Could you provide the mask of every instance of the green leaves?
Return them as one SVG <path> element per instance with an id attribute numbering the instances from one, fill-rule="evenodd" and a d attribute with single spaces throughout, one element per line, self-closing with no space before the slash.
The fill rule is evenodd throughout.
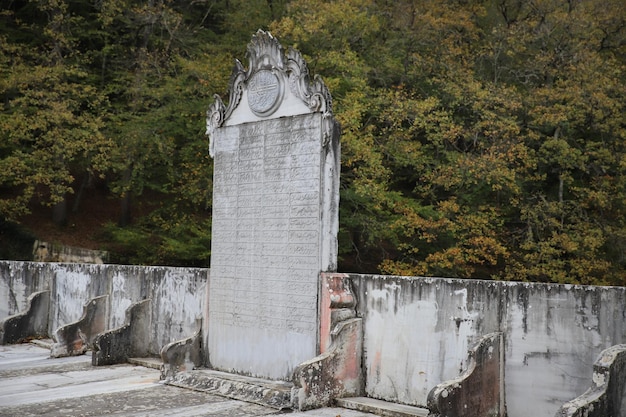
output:
<path id="1" fill-rule="evenodd" d="M 104 233 L 107 242 L 104 246 L 112 252 L 114 262 L 134 264 L 163 264 L 177 266 L 209 267 L 211 226 L 209 219 L 174 212 L 167 209 L 159 209 L 130 226 L 120 227 L 111 223 L 106 225 Z"/>
<path id="2" fill-rule="evenodd" d="M 352 2 L 332 2 L 314 3 L 292 2 L 287 16 L 273 26 L 279 36 L 292 40 L 309 55 L 315 69 L 327 79 L 335 98 L 336 114 L 342 125 L 342 166 L 341 239 L 343 261 L 349 268 L 370 272 L 375 258 L 384 273 L 417 274 L 590 283 L 623 283 L 624 257 L 609 249 L 609 244 L 624 247 L 619 230 L 623 230 L 625 181 L 622 160 L 624 153 L 624 61 L 616 40 L 624 37 L 615 16 L 620 15 L 618 4 L 610 2 L 600 8 L 596 2 L 500 2 L 498 8 L 489 3 L 427 2 Z M 349 30 L 363 27 L 361 39 Z"/>
<path id="3" fill-rule="evenodd" d="M 5 111 L 0 114 L 0 136 L 4 138 L 2 147 L 4 158 L 0 159 L 0 183 L 12 187 L 19 194 L 11 196 L 2 203 L 1 216 L 13 220 L 28 211 L 26 205 L 32 198 L 38 198 L 42 203 L 51 205 L 63 200 L 66 193 L 72 193 L 73 174 L 79 169 L 94 172 L 106 168 L 103 158 L 110 144 L 101 131 L 104 123 L 98 113 L 106 100 L 94 88 L 84 83 L 85 73 L 76 68 L 57 65 L 52 67 L 18 65 L 2 69 L 6 77 L 0 95 L 5 96 Z"/>
<path id="4" fill-rule="evenodd" d="M 321 75 L 332 93 L 334 112 L 342 127 L 342 157 L 340 223 L 340 269 L 354 271 L 624 285 L 626 281 L 626 59 L 623 9 L 620 0 L 563 2 L 558 0 L 485 2 L 352 0 L 344 1 L 233 1 L 185 2 L 176 0 L 87 2 L 87 1 L 14 2 L 0 9 L 0 188 L 0 217 L 18 219 L 36 202 L 54 206 L 77 188 L 74 178 L 99 178 L 114 198 L 141 203 L 144 194 L 158 195 L 159 204 L 139 212 L 129 228 L 109 227 L 107 237 L 125 262 L 205 265 L 208 257 L 212 162 L 206 151 L 204 113 L 215 92 L 224 97 L 234 57 L 242 58 L 251 35 L 259 28 L 269 28 L 285 47 L 294 46 L 302 52 L 312 73 Z"/>

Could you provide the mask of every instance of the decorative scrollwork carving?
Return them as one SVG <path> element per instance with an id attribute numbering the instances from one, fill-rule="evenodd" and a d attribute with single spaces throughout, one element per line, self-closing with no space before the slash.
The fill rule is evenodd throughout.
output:
<path id="1" fill-rule="evenodd" d="M 262 69 L 273 69 L 284 70 L 284 52 L 283 48 L 276 38 L 269 33 L 259 29 L 253 37 L 247 48 L 247 56 L 249 60 L 249 68 L 247 74 L 247 79 L 256 72 Z"/>
<path id="2" fill-rule="evenodd" d="M 289 85 L 291 92 L 305 102 L 312 112 L 323 112 L 323 146 L 327 146 L 331 139 L 335 129 L 336 123 L 332 114 L 332 98 L 323 80 L 317 75 L 310 81 L 308 68 L 301 54 L 296 50 L 290 49 L 287 54 L 287 66 Z"/>
<path id="3" fill-rule="evenodd" d="M 316 75 L 311 83 L 308 68 L 300 52 L 294 49 L 290 49 L 287 53 L 287 60 L 286 64 L 290 89 L 293 94 L 303 100 L 311 110 L 315 112 L 332 113 L 332 98 L 326 86 L 320 77 Z"/>
<path id="4" fill-rule="evenodd" d="M 246 79 L 246 72 L 243 65 L 239 60 L 235 59 L 235 64 L 231 76 L 230 83 L 228 107 L 225 109 L 224 120 L 228 119 L 234 110 L 239 104 L 243 95 L 244 83 Z"/>
<path id="5" fill-rule="evenodd" d="M 215 94 L 214 97 L 214 101 L 207 111 L 206 116 L 206 133 L 209 137 L 209 153 L 212 158 L 214 155 L 214 150 L 213 133 L 217 128 L 221 126 L 225 119 L 225 107 L 219 95 Z"/>
<path id="6" fill-rule="evenodd" d="M 308 67 L 301 54 L 296 49 L 289 49 L 286 53 L 278 41 L 268 32 L 258 30 L 247 47 L 247 55 L 250 67 L 246 70 L 240 61 L 236 60 L 231 77 L 229 87 L 229 102 L 226 108 L 219 97 L 215 95 L 215 101 L 207 113 L 207 133 L 210 137 L 214 130 L 228 120 L 241 101 L 245 90 L 249 88 L 254 89 L 253 94 L 248 90 L 250 110 L 258 117 L 267 117 L 279 108 L 286 92 L 282 85 L 288 84 L 290 93 L 304 102 L 311 112 L 322 112 L 324 121 L 323 144 L 327 145 L 332 137 L 336 125 L 332 113 L 332 99 L 327 87 L 319 76 L 310 78 Z M 209 152 L 213 157 L 213 144 L 211 138 Z"/>

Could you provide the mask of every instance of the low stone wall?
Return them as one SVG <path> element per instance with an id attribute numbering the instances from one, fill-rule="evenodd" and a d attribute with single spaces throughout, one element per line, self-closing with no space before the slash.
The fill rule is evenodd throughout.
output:
<path id="1" fill-rule="evenodd" d="M 109 256 L 108 251 L 93 250 L 82 248 L 63 245 L 35 240 L 33 247 L 33 256 L 32 260 L 36 262 L 50 262 L 73 263 L 89 263 L 102 264 L 108 262 Z"/>
<path id="2" fill-rule="evenodd" d="M 197 321 L 203 318 L 208 269 L 196 268 L 178 268 L 145 266 L 81 264 L 40 263 L 9 261 L 0 261 L 0 320 L 26 309 L 28 296 L 35 291 L 50 290 L 50 309 L 48 331 L 51 337 L 59 327 L 78 321 L 82 316 L 85 303 L 99 296 L 108 295 L 106 327 L 110 329 L 125 325 L 126 310 L 133 303 L 150 297 L 154 306 L 151 312 L 151 328 L 148 343 L 148 352 L 152 355 L 158 355 L 162 347 L 170 342 L 190 336 L 197 331 Z"/>
<path id="3" fill-rule="evenodd" d="M 600 287 L 452 279 L 360 275 L 352 274 L 359 316 L 364 320 L 364 356 L 365 392 L 371 397 L 425 407 L 429 391 L 438 384 L 455 378 L 468 367 L 468 350 L 480 337 L 493 332 L 502 332 L 505 340 L 505 388 L 508 417 L 553 416 L 561 405 L 584 392 L 592 376 L 594 360 L 602 350 L 622 342 L 626 333 L 626 287 Z"/>
<path id="4" fill-rule="evenodd" d="M 363 331 L 361 318 L 356 317 L 356 300 L 352 292 L 348 274 L 322 273 L 320 279 L 320 313 L 319 317 L 320 337 L 320 355 L 300 364 L 293 373 L 294 393 L 293 404 L 296 409 L 303 410 L 328 406 L 337 398 L 360 396 L 363 391 L 362 360 Z"/>
<path id="5" fill-rule="evenodd" d="M 363 337 L 362 346 L 364 393 L 370 397 L 422 407 L 426 406 L 429 392 L 437 385 L 456 378 L 469 367 L 468 350 L 485 335 L 499 331 L 504 337 L 505 394 L 508 417 L 553 416 L 561 405 L 585 392 L 592 377 L 594 360 L 603 350 L 623 342 L 626 334 L 626 288 L 582 286 L 452 279 L 341 274 L 327 284 L 330 297 L 321 301 L 322 313 L 319 318 L 321 353 L 328 349 L 331 341 L 329 330 L 356 303 L 356 316 L 362 320 Z M 199 320 L 206 319 L 206 292 L 209 274 L 207 269 L 75 264 L 54 264 L 0 261 L 0 320 L 25 309 L 29 295 L 40 290 L 50 290 L 50 313 L 48 329 L 51 335 L 58 327 L 77 321 L 81 317 L 86 301 L 102 295 L 108 295 L 107 328 L 112 329 L 124 326 L 127 307 L 139 300 L 150 299 L 150 326 L 146 349 L 147 354 L 158 355 L 161 348 L 171 342 L 192 336 L 199 329 Z M 344 289 L 334 288 L 341 282 Z M 352 292 L 346 285 L 352 283 Z"/>

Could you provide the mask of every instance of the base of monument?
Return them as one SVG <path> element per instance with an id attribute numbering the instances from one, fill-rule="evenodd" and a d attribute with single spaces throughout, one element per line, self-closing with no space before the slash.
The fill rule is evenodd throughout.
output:
<path id="1" fill-rule="evenodd" d="M 54 343 L 53 339 L 45 338 L 43 339 L 34 339 L 30 340 L 30 343 L 34 344 L 40 347 L 47 349 L 51 349 L 51 348 Z"/>
<path id="2" fill-rule="evenodd" d="M 292 408 L 291 392 L 293 384 L 286 382 L 268 380 L 211 370 L 192 370 L 194 371 L 177 373 L 173 378 L 168 379 L 165 383 L 171 385 L 209 393 L 270 407 L 280 410 Z"/>
<path id="3" fill-rule="evenodd" d="M 161 358 L 149 357 L 144 357 L 140 358 L 132 357 L 128 359 L 128 363 L 139 366 L 160 370 L 163 364 Z"/>
<path id="4" fill-rule="evenodd" d="M 350 398 L 345 398 L 337 399 L 337 404 L 339 407 L 361 411 L 383 416 L 402 417 L 425 417 L 429 415 L 429 410 L 425 408 L 403 405 L 365 397 L 354 397 Z"/>

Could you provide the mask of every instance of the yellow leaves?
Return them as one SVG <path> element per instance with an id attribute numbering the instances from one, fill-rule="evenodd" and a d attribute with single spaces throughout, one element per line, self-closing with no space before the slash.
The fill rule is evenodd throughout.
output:
<path id="1" fill-rule="evenodd" d="M 339 97 L 347 90 L 354 88 L 364 74 L 363 70 L 365 66 L 361 56 L 365 52 L 368 45 L 381 28 L 378 15 L 372 12 L 375 3 L 371 0 L 327 1 L 317 0 L 298 0 L 289 3 L 287 16 L 269 26 L 272 33 L 295 47 L 303 53 L 312 71 L 323 75 L 334 96 Z M 355 87 L 365 87 L 364 83 Z"/>
<path id="2" fill-rule="evenodd" d="M 526 162 L 523 155 L 518 155 L 516 148 L 508 148 L 503 154 L 492 149 L 480 155 L 464 154 L 457 155 L 450 164 L 438 167 L 424 179 L 429 182 L 444 189 L 467 195 L 475 194 L 479 196 L 495 196 L 504 192 L 507 198 L 514 198 L 522 192 L 519 184 L 518 171 L 525 169 Z"/>
<path id="3" fill-rule="evenodd" d="M 523 220 L 527 222 L 525 240 L 520 247 L 521 251 L 516 256 L 518 264 L 517 271 L 507 270 L 505 277 L 518 280 L 521 276 L 528 280 L 590 284 L 591 283 L 606 283 L 609 276 L 615 276 L 614 266 L 603 256 L 612 227 L 604 227 L 588 220 L 586 212 L 573 202 L 558 203 L 541 200 L 523 209 Z"/>
<path id="4" fill-rule="evenodd" d="M 426 243 L 433 243 L 445 229 L 449 221 L 445 218 L 430 218 L 421 214 L 411 206 L 401 203 L 396 203 L 393 208 L 396 213 L 400 215 L 390 224 L 390 228 L 395 231 L 413 239 L 417 239 Z M 416 254 L 420 251 L 417 246 L 412 246 L 411 244 L 401 243 L 398 248 L 412 254 Z"/>
<path id="5" fill-rule="evenodd" d="M 320 36 L 323 40 L 333 36 L 337 39 L 345 39 L 352 40 L 351 36 L 358 34 L 366 37 L 369 33 L 379 30 L 378 18 L 369 12 L 373 5 L 372 0 L 328 1 L 307 1 L 294 1 L 289 4 L 289 10 L 292 18 L 283 25 L 275 25 L 276 28 L 290 29 L 296 26 L 293 20 L 297 19 L 298 24 L 303 28 L 301 34 Z"/>
<path id="6" fill-rule="evenodd" d="M 467 258 L 460 247 L 452 247 L 429 255 L 423 263 L 427 266 L 430 273 L 440 276 L 450 276 L 465 278 L 471 277 L 475 270 L 473 266 L 466 261 L 471 259 Z"/>
<path id="7" fill-rule="evenodd" d="M 400 215 L 390 227 L 403 235 L 404 239 L 397 247 L 403 254 L 396 259 L 386 259 L 379 267 L 386 272 L 402 274 L 410 272 L 426 275 L 465 277 L 474 277 L 485 272 L 476 272 L 487 270 L 504 262 L 509 258 L 510 252 L 499 236 L 499 213 L 486 205 L 474 211 L 460 204 L 456 198 L 440 201 L 437 207 L 430 209 L 417 207 L 407 202 L 399 202 L 393 208 Z"/>
<path id="8" fill-rule="evenodd" d="M 389 259 L 385 259 L 379 266 L 381 273 L 386 274 L 402 276 L 423 276 L 427 274 L 427 270 L 423 264 L 415 264 L 407 262 L 393 261 Z"/>
<path id="9" fill-rule="evenodd" d="M 561 137 L 548 137 L 541 146 L 538 152 L 538 155 L 542 163 L 555 167 L 560 172 L 565 172 L 577 168 L 581 168 L 585 163 L 587 159 L 585 155 L 578 149 L 570 145 L 570 143 Z"/>
<path id="10" fill-rule="evenodd" d="M 20 64 L 10 69 L 4 68 L 6 90 L 0 92 L 5 98 L 7 111 L 0 113 L 0 134 L 5 140 L 4 156 L 0 161 L 0 165 L 9 170 L 6 175 L 0 176 L 0 185 L 15 187 L 16 204 L 0 214 L 11 219 L 28 209 L 19 204 L 29 204 L 35 196 L 42 204 L 53 205 L 61 201 L 66 194 L 72 192 L 73 172 L 83 169 L 93 171 L 97 164 L 91 165 L 91 158 L 97 159 L 97 155 L 107 151 L 106 141 L 101 132 L 104 123 L 96 112 L 100 112 L 100 104 L 104 101 L 103 96 L 93 87 L 84 82 L 87 75 L 85 71 L 77 66 L 58 64 L 49 66 Z M 99 165 L 100 169 L 107 170 L 106 166 Z"/>

